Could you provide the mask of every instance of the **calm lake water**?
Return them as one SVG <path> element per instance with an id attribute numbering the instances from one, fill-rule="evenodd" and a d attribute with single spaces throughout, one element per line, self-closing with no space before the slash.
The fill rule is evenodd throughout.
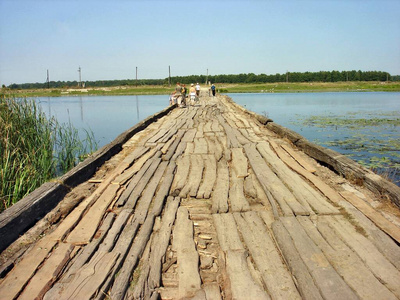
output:
<path id="1" fill-rule="evenodd" d="M 388 173 L 398 185 L 400 180 L 400 93 L 361 92 L 363 93 L 310 93 L 266 94 L 228 94 L 234 101 L 250 110 L 260 114 L 266 115 L 280 125 L 287 127 L 299 133 L 309 140 L 347 155 L 365 165 L 373 168 L 382 173 Z M 55 116 L 59 122 L 64 123 L 70 122 L 84 133 L 84 129 L 93 131 L 96 140 L 100 148 L 115 139 L 119 134 L 133 126 L 150 115 L 160 111 L 168 105 L 168 95 L 116 96 L 46 97 L 36 98 L 47 115 Z"/>
<path id="2" fill-rule="evenodd" d="M 169 103 L 169 99 L 167 95 L 148 95 L 144 96 L 86 96 L 44 97 L 37 98 L 37 102 L 40 103 L 42 110 L 49 116 L 53 116 L 61 123 L 66 123 L 70 122 L 81 132 L 81 136 L 85 136 L 84 130 L 90 130 L 93 132 L 99 148 L 113 141 L 117 136 L 123 132 L 149 116 L 166 108 Z"/>
<path id="3" fill-rule="evenodd" d="M 374 169 L 379 173 L 389 176 L 396 184 L 400 185 L 400 93 L 370 92 L 348 93 L 299 93 L 277 94 L 228 94 L 234 101 L 252 111 L 269 117 L 279 124 L 297 132 L 309 140 L 321 145 L 332 149 L 348 156 L 366 166 Z"/>

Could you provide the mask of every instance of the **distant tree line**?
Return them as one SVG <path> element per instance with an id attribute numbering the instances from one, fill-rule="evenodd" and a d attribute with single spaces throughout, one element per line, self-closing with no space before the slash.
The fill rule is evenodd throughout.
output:
<path id="1" fill-rule="evenodd" d="M 291 82 L 329 82 L 352 81 L 381 81 L 392 80 L 392 77 L 389 73 L 380 71 L 359 71 L 354 70 L 350 71 L 330 71 L 308 72 L 290 72 L 282 74 L 273 74 L 269 75 L 265 74 L 261 74 L 257 75 L 253 73 L 243 74 L 215 75 L 208 75 L 210 76 L 203 75 L 179 76 L 171 78 L 171 82 L 180 82 L 185 84 L 197 82 L 202 83 L 206 82 L 206 80 L 216 83 L 260 83 Z"/>
<path id="2" fill-rule="evenodd" d="M 212 75 L 200 75 L 178 76 L 162 79 L 141 79 L 136 81 L 135 79 L 84 81 L 85 87 L 105 87 L 122 86 L 147 85 L 161 85 L 174 84 L 177 82 L 188 84 L 197 82 L 202 83 L 209 81 L 216 83 L 260 83 L 291 82 L 329 82 L 352 81 L 396 81 L 400 80 L 400 75 L 392 76 L 387 72 L 379 71 L 360 71 L 353 70 L 351 71 L 330 71 L 308 72 L 289 72 L 281 74 L 278 73 L 269 75 L 265 74 L 261 74 L 257 75 L 253 73 L 244 74 Z M 49 88 L 66 88 L 77 87 L 79 83 L 76 81 L 51 81 L 48 83 L 34 83 L 12 84 L 7 88 L 16 89 L 32 89 Z"/>
<path id="3" fill-rule="evenodd" d="M 126 86 L 145 85 L 164 85 L 164 79 L 141 79 L 136 81 L 135 79 L 126 79 L 124 80 L 109 80 L 87 81 L 82 82 L 85 87 L 103 87 Z M 12 84 L 7 87 L 13 89 L 34 89 L 55 88 L 75 88 L 79 86 L 79 81 L 50 81 L 49 83 L 45 82 L 46 83 L 34 83 Z"/>

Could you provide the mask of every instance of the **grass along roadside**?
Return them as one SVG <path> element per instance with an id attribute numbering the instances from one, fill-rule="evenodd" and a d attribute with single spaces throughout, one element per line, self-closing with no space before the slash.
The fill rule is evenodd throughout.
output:
<path id="1" fill-rule="evenodd" d="M 306 92 L 352 92 L 373 91 L 400 92 L 400 82 L 363 82 L 357 81 L 355 82 L 325 82 L 293 83 L 259 83 L 245 84 L 247 83 L 233 84 L 215 83 L 218 92 L 223 93 L 283 93 Z M 88 95 L 154 95 L 169 94 L 175 89 L 175 85 L 168 86 L 148 85 L 143 85 L 139 86 L 98 87 L 76 88 L 57 88 L 29 90 L 14 90 L 2 89 L 0 94 L 6 95 L 15 94 L 19 97 L 54 97 L 65 96 Z M 186 83 L 187 89 L 191 83 Z"/>
<path id="2" fill-rule="evenodd" d="M 224 93 L 289 93 L 308 92 L 306 93 L 315 92 L 379 92 L 400 92 L 400 82 L 363 82 L 357 81 L 355 82 L 320 82 L 298 83 L 276 83 L 254 84 L 225 84 L 217 85 L 217 89 Z"/>
<path id="3" fill-rule="evenodd" d="M 2 96 L 0 100 L 0 212 L 13 204 L 44 183 L 72 168 L 90 152 L 94 151 L 97 146 L 92 134 L 88 133 L 85 140 L 81 140 L 78 135 L 78 131 L 70 124 L 59 124 L 54 118 L 48 119 L 44 113 L 38 108 L 34 100 Z"/>

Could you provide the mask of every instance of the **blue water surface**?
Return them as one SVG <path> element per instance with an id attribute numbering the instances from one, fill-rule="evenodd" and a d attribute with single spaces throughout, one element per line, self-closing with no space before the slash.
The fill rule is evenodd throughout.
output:
<path id="1" fill-rule="evenodd" d="M 92 131 L 97 142 L 99 148 L 113 141 L 117 136 L 123 132 L 149 116 L 166 108 L 169 104 L 169 99 L 168 95 L 135 95 L 133 96 L 76 96 L 54 97 L 38 97 L 37 101 L 47 116 L 53 116 L 57 119 L 59 123 L 66 123 L 71 122 L 73 126 L 79 130 L 81 137 L 85 137 L 85 130 Z"/>
<path id="2" fill-rule="evenodd" d="M 311 141 L 332 149 L 348 156 L 366 166 L 373 166 L 379 174 L 388 173 L 393 181 L 398 184 L 400 183 L 400 150 L 398 146 L 400 139 L 400 128 L 396 125 L 368 126 L 362 127 L 341 126 L 333 124 L 325 126 L 305 122 L 311 117 L 326 117 L 350 119 L 366 119 L 383 118 L 400 120 L 400 92 L 345 92 L 341 93 L 333 92 L 331 93 L 300 93 L 268 94 L 228 94 L 235 102 L 254 112 L 267 116 L 279 124 L 295 131 Z"/>

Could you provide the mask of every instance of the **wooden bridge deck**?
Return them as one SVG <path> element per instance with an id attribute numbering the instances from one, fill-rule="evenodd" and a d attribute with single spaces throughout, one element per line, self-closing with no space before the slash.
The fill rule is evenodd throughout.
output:
<path id="1" fill-rule="evenodd" d="M 209 98 L 203 90 L 200 105 L 174 110 L 131 138 L 120 152 L 102 166 L 91 180 L 76 187 L 65 197 L 57 208 L 46 216 L 46 222 L 54 225 L 33 242 L 7 260 L 10 267 L 0 281 L 0 299 L 102 299 L 155 299 L 159 296 L 166 299 L 400 299 L 400 234 L 398 209 L 385 210 L 372 193 L 351 183 L 315 161 L 239 109 L 225 97 Z"/>

